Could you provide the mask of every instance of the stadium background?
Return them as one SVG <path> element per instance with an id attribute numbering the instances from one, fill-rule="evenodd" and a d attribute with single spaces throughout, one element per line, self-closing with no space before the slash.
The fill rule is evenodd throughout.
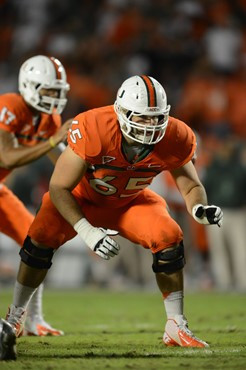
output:
<path id="1" fill-rule="evenodd" d="M 182 119 L 196 131 L 199 147 L 197 166 L 201 177 L 209 187 L 209 197 L 218 205 L 232 209 L 245 217 L 245 210 L 246 164 L 245 138 L 246 132 L 246 2 L 242 0 L 195 1 L 189 0 L 108 0 L 102 1 L 90 0 L 62 2 L 57 0 L 0 0 L 0 93 L 18 91 L 17 78 L 20 65 L 27 58 L 37 54 L 55 55 L 65 66 L 71 87 L 68 104 L 63 115 L 64 119 L 75 116 L 78 112 L 103 105 L 112 104 L 117 89 L 124 79 L 135 74 L 148 74 L 159 80 L 165 88 L 171 108 L 171 114 Z M 46 282 L 51 287 L 74 288 L 89 286 L 99 286 L 118 290 L 140 288 L 150 290 L 156 289 L 151 272 L 147 273 L 151 258 L 146 252 L 125 242 L 119 259 L 106 264 L 94 258 L 76 237 L 71 244 L 57 253 L 55 264 Z M 167 197 L 171 210 L 180 222 L 185 232 L 187 257 L 186 278 L 186 289 L 204 289 L 241 290 L 246 289 L 236 285 L 233 275 L 231 285 L 220 286 L 213 275 L 210 252 L 211 246 L 204 229 L 196 226 L 184 210 L 183 204 L 169 178 L 160 177 L 153 186 L 161 194 Z M 17 170 L 8 178 L 8 184 L 34 213 L 47 186 L 53 168 L 45 158 L 31 165 Z M 7 286 L 13 284 L 18 264 L 18 256 L 14 242 L 0 234 L 0 283 Z M 217 192 L 220 176 L 214 181 L 208 175 L 214 159 L 219 155 L 224 157 L 224 172 L 228 176 L 222 180 L 229 183 L 223 194 Z M 232 171 L 239 163 L 241 173 L 240 190 Z M 246 222 L 237 226 L 237 237 L 244 240 Z"/>

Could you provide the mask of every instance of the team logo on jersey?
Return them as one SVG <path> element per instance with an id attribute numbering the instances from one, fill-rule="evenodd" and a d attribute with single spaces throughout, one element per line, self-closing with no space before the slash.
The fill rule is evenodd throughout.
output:
<path id="1" fill-rule="evenodd" d="M 103 156 L 102 159 L 102 164 L 108 163 L 116 159 L 116 157 L 107 156 Z"/>

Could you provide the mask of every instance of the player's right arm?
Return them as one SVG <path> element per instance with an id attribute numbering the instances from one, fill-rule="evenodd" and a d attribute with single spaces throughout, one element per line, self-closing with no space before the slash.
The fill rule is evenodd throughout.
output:
<path id="1" fill-rule="evenodd" d="M 108 259 L 118 254 L 119 252 L 119 246 L 116 241 L 110 238 L 104 230 L 103 232 L 100 228 L 94 227 L 87 221 L 83 214 L 79 205 L 71 192 L 81 180 L 85 174 L 89 164 L 84 159 L 79 156 L 68 146 L 59 158 L 52 176 L 50 182 L 49 190 L 51 199 L 53 203 L 63 217 L 65 219 L 72 225 L 77 233 L 94 252 L 104 259 Z"/>
<path id="2" fill-rule="evenodd" d="M 51 178 L 49 187 L 50 195 L 52 201 L 58 210 L 65 219 L 73 226 L 83 217 L 84 217 L 76 201 L 71 192 L 75 187 L 81 180 L 85 173 L 88 167 L 88 163 L 80 157 L 68 146 L 59 158 L 56 164 L 53 174 Z"/>
<path id="3" fill-rule="evenodd" d="M 71 123 L 71 119 L 65 123 L 52 137 L 52 142 L 49 140 L 42 142 L 38 143 L 33 146 L 19 146 L 15 134 L 11 132 L 0 129 L 0 165 L 2 168 L 11 169 L 25 165 L 34 161 L 38 159 L 50 151 L 53 150 L 56 145 L 65 139 L 67 135 L 67 131 Z"/>

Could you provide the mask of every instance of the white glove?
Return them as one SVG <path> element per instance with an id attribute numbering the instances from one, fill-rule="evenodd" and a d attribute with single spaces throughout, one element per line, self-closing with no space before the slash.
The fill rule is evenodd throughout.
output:
<path id="1" fill-rule="evenodd" d="M 223 214 L 222 210 L 218 207 L 214 205 L 205 206 L 201 204 L 196 204 L 192 209 L 192 215 L 193 217 L 198 223 L 203 224 L 216 224 L 220 227 L 222 225 L 223 219 Z"/>
<path id="2" fill-rule="evenodd" d="M 120 248 L 119 244 L 107 235 L 117 235 L 118 232 L 111 230 L 106 230 L 101 228 L 93 227 L 85 218 L 81 218 L 73 227 L 78 234 L 85 242 L 91 250 L 92 250 L 103 259 L 108 260 L 116 255 L 118 255 Z"/>

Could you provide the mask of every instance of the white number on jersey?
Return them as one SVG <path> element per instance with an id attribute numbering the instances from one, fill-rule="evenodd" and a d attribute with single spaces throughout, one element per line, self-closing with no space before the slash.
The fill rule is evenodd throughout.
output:
<path id="1" fill-rule="evenodd" d="M 101 194 L 106 195 L 111 195 L 117 192 L 117 188 L 107 182 L 111 181 L 117 177 L 111 176 L 107 176 L 102 179 L 93 179 L 89 181 L 91 187 L 96 191 Z"/>
<path id="2" fill-rule="evenodd" d="M 100 179 L 93 179 L 89 180 L 90 186 L 97 192 L 101 194 L 106 196 L 114 194 L 119 190 L 116 187 L 111 184 L 108 183 L 113 180 L 117 177 L 111 176 L 105 176 L 104 178 Z M 125 188 L 125 190 L 140 190 L 137 192 L 139 192 L 149 186 L 153 178 L 154 177 L 149 177 L 145 178 L 130 178 Z M 134 193 L 128 194 L 120 194 L 120 197 L 129 197 L 137 194 L 136 193 L 135 191 Z"/>
<path id="3" fill-rule="evenodd" d="M 75 144 L 77 140 L 77 138 L 80 139 L 82 138 L 82 135 L 79 129 L 79 128 L 72 129 L 70 128 L 69 130 L 70 134 L 70 138 L 73 143 Z M 72 125 L 78 125 L 78 121 L 72 121 Z"/>
<path id="4" fill-rule="evenodd" d="M 0 122 L 2 122 L 6 124 L 7 125 L 9 125 L 16 117 L 13 113 L 8 110 L 7 107 L 3 107 L 0 113 Z"/>

